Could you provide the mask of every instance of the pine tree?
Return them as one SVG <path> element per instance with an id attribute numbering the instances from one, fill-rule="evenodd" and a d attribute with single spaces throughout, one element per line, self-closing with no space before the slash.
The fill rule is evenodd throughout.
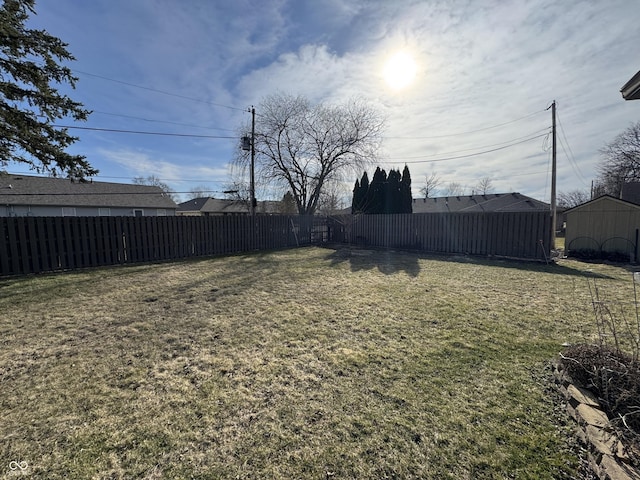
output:
<path id="1" fill-rule="evenodd" d="M 381 214 L 412 213 L 411 177 L 407 166 L 401 174 L 399 170 L 390 170 L 388 176 L 383 168 L 377 167 L 370 184 L 366 171 L 360 181 L 356 181 L 353 191 L 352 204 L 352 213 Z"/>
<path id="2" fill-rule="evenodd" d="M 407 165 L 405 165 L 402 173 L 402 177 L 400 185 L 401 197 L 401 206 L 400 213 L 412 213 L 412 209 L 413 201 L 411 187 L 411 176 Z"/>
<path id="3" fill-rule="evenodd" d="M 370 183 L 369 179 L 368 178 L 367 172 L 365 171 L 360 181 L 360 185 L 363 190 L 364 188 L 364 191 L 368 190 Z"/>
<path id="4" fill-rule="evenodd" d="M 362 201 L 362 193 L 363 193 L 358 180 L 356 180 L 353 191 L 351 211 L 352 214 L 360 213 L 361 209 Z"/>
<path id="5" fill-rule="evenodd" d="M 401 176 L 399 171 L 391 169 L 387 178 L 387 182 L 385 185 L 385 204 L 384 213 L 393 214 L 400 213 L 401 204 L 400 185 Z"/>
<path id="6" fill-rule="evenodd" d="M 372 195 L 370 182 L 368 178 L 367 172 L 365 171 L 360 181 L 360 186 L 362 193 L 361 200 L 361 204 L 360 213 L 369 213 L 371 206 Z"/>
<path id="7" fill-rule="evenodd" d="M 385 193 L 387 178 L 385 170 L 377 167 L 368 190 L 368 194 L 367 199 L 369 207 L 366 213 L 375 214 L 379 214 L 384 213 L 385 203 L 386 205 Z"/>
<path id="8" fill-rule="evenodd" d="M 35 0 L 4 0 L 0 8 L 0 166 L 6 166 L 10 162 L 25 163 L 38 172 L 65 173 L 70 176 L 81 177 L 94 175 L 98 172 L 80 155 L 72 155 L 65 152 L 66 148 L 78 139 L 67 134 L 67 129 L 53 126 L 55 120 L 70 117 L 76 120 L 86 120 L 90 112 L 84 109 L 82 105 L 56 90 L 55 84 L 68 84 L 73 88 L 77 80 L 68 67 L 63 66 L 59 63 L 75 59 L 66 49 L 67 44 L 43 30 L 26 29 L 25 24 L 30 14 L 35 13 Z"/>
<path id="9" fill-rule="evenodd" d="M 356 180 L 356 183 L 354 187 L 352 201 L 352 214 L 363 213 L 367 213 L 368 203 L 368 199 L 369 181 L 368 176 L 365 170 L 360 181 Z"/>

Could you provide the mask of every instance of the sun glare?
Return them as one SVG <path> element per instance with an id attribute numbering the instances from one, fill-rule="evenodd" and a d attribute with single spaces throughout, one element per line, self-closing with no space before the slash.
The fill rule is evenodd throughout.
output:
<path id="1" fill-rule="evenodd" d="M 417 72 L 417 66 L 412 56 L 405 52 L 398 52 L 390 57 L 385 64 L 384 71 L 384 77 L 388 85 L 395 90 L 400 90 L 410 85 L 413 81 Z"/>

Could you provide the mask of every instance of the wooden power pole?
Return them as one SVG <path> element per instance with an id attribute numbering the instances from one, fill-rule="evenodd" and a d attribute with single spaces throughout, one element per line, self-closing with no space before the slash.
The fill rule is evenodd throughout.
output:
<path id="1" fill-rule="evenodd" d="M 556 150 L 556 103 L 554 99 L 551 105 L 552 119 L 552 168 L 551 191 L 550 207 L 551 209 L 551 237 L 550 248 L 555 250 L 555 243 L 557 224 L 556 194 L 556 157 L 557 159 Z"/>
<path id="2" fill-rule="evenodd" d="M 250 177 L 250 215 L 255 216 L 256 199 L 255 198 L 255 132 L 255 108 L 253 107 L 251 108 L 252 120 L 251 143 L 251 154 Z"/>

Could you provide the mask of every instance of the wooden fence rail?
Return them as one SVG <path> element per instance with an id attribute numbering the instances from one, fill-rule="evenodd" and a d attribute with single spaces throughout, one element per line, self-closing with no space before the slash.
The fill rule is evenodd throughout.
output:
<path id="1" fill-rule="evenodd" d="M 16 275 L 111 265 L 161 261 L 199 256 L 231 254 L 250 251 L 293 247 L 321 243 L 345 243 L 387 248 L 399 248 L 441 253 L 453 253 L 544 260 L 548 257 L 550 238 L 550 216 L 545 212 L 522 213 L 463 213 L 341 216 L 335 217 L 274 216 L 148 217 L 0 217 L 0 276 Z"/>
<path id="2" fill-rule="evenodd" d="M 542 212 L 506 212 L 438 213 L 383 215 L 369 215 L 332 217 L 329 222 L 332 241 L 388 248 L 408 249 L 436 253 L 480 255 L 546 261 L 550 253 L 551 229 L 550 213 Z"/>

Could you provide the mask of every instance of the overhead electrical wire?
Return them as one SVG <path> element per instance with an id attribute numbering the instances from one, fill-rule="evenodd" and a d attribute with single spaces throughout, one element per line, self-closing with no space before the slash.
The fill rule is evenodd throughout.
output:
<path id="1" fill-rule="evenodd" d="M 589 185 L 589 181 L 583 176 L 577 163 L 568 141 L 559 115 L 556 108 L 556 116 L 560 129 L 562 135 L 561 142 L 560 142 L 571 165 L 578 177 L 582 180 L 583 184 L 587 186 Z M 564 142 L 563 144 L 562 138 L 564 138 Z M 564 148 L 566 143 L 566 149 Z"/>
<path id="2" fill-rule="evenodd" d="M 2 196 L 44 196 L 42 195 L 51 196 L 94 196 L 117 195 L 153 195 L 168 196 L 174 194 L 189 194 L 194 192 L 188 191 L 171 191 L 167 192 L 163 191 L 161 192 L 155 191 L 157 192 L 81 192 L 49 193 L 35 193 L 3 192 Z M 224 194 L 229 192 L 214 190 L 198 190 L 198 192 L 207 193 L 219 193 Z M 90 185 L 92 182 L 86 182 L 85 185 Z M 130 185 L 135 186 L 135 183 Z"/>
<path id="3" fill-rule="evenodd" d="M 252 107 L 246 108 L 235 107 L 205 100 L 165 91 L 115 79 L 109 77 L 79 70 L 73 70 L 74 72 L 133 87 L 166 95 L 212 105 L 246 113 L 251 113 Z M 507 125 L 526 119 L 544 112 L 546 110 L 540 110 L 512 120 L 498 124 L 469 131 L 435 136 L 399 137 L 384 137 L 391 139 L 422 139 L 445 138 L 479 132 L 501 127 Z M 137 117 L 130 117 L 148 121 L 157 121 L 155 120 L 150 120 Z M 117 115 L 104 112 L 99 112 L 109 115 Z M 262 116 L 258 111 L 255 116 Z M 221 130 L 232 131 L 227 129 L 218 129 Z M 208 128 L 206 127 L 195 127 L 198 128 Z M 164 122 L 167 123 L 174 123 L 172 122 Z"/>
<path id="4" fill-rule="evenodd" d="M 548 158 L 546 176 L 547 181 L 543 184 L 545 185 L 544 192 L 544 196 L 542 197 L 546 198 L 548 185 L 550 184 L 550 174 L 552 166 L 553 154 L 553 153 L 552 149 L 548 149 Z"/>
<path id="5" fill-rule="evenodd" d="M 74 72 L 133 87 L 161 94 L 189 100 L 204 103 L 245 113 L 251 112 L 251 108 L 240 108 L 174 93 L 128 82 L 80 70 L 73 70 Z M 211 138 L 233 139 L 236 137 L 222 136 L 208 136 L 188 134 L 180 134 L 138 131 L 121 129 L 112 129 L 91 127 L 69 126 L 58 126 L 61 128 L 69 128 L 120 133 L 182 137 Z M 445 138 L 474 133 L 501 127 L 507 125 L 529 118 L 544 112 L 546 110 L 540 110 L 518 118 L 505 122 L 469 131 L 435 136 L 413 137 L 383 137 L 390 139 L 422 139 Z M 145 121 L 168 123 L 180 125 L 176 122 L 161 121 L 132 116 L 113 114 L 106 112 L 96 112 L 108 115 L 121 116 L 127 118 L 139 119 Z M 501 148 L 489 151 L 476 153 L 468 156 L 473 156 L 500 150 Z M 224 131 L 233 131 L 229 129 L 211 128 Z M 194 128 L 209 128 L 200 126 L 190 126 Z M 410 158 L 424 158 L 424 155 L 419 157 L 407 157 Z M 426 163 L 426 161 L 421 162 L 408 162 L 411 163 Z M 443 161 L 448 159 L 439 159 L 434 161 Z M 472 150 L 468 149 L 459 152 Z M 459 158 L 463 158 L 466 156 L 460 156 Z M 258 112 L 256 115 L 260 116 Z M 190 125 L 181 124 L 185 126 Z"/>
<path id="6" fill-rule="evenodd" d="M 514 123 L 539 114 L 546 110 L 541 110 L 513 120 L 499 124 L 494 125 L 470 131 L 454 133 L 455 134 L 449 134 L 433 136 L 421 136 L 399 137 L 386 137 L 384 138 L 397 139 L 426 139 L 445 138 L 457 136 L 470 134 L 488 130 L 500 127 Z"/>
<path id="7" fill-rule="evenodd" d="M 216 127 L 208 127 L 200 125 L 195 125 L 182 123 L 163 120 L 151 119 L 140 117 L 128 115 L 112 113 L 100 111 L 93 110 L 91 114 L 98 114 L 133 119 L 140 120 L 148 122 L 169 124 L 173 125 L 204 129 L 211 130 L 218 130 L 222 131 L 235 132 L 235 130 Z"/>
<path id="8" fill-rule="evenodd" d="M 162 182 L 172 182 L 195 183 L 201 184 L 203 186 L 210 186 L 206 184 L 220 184 L 224 185 L 229 182 L 225 180 L 213 180 L 193 179 L 167 178 L 160 178 L 156 175 L 152 175 L 158 180 Z M 130 180 L 135 177 L 127 176 L 113 176 L 97 174 L 91 177 L 93 180 L 100 181 L 103 179 L 107 179 Z M 25 172 L 9 171 L 8 174 L 17 176 L 22 175 L 29 176 L 33 176 L 33 172 Z M 198 189 L 198 191 L 210 191 L 217 192 L 217 190 L 213 190 L 203 189 L 205 190 Z M 189 192 L 181 192 L 185 194 Z M 103 183 L 109 183 L 108 181 Z"/>
<path id="9" fill-rule="evenodd" d="M 163 182 L 177 182 L 200 183 L 220 183 L 224 184 L 229 182 L 223 180 L 212 180 L 206 181 L 202 179 L 190 179 L 168 178 L 161 178 L 155 177 L 159 180 Z M 116 176 L 105 176 L 99 174 L 91 178 L 102 179 L 129 179 L 132 177 Z"/>
<path id="10" fill-rule="evenodd" d="M 546 133 L 541 135 L 537 135 L 527 139 L 507 145 L 500 147 L 488 150 L 473 153 L 465 155 L 455 156 L 436 159 L 428 160 L 424 160 L 402 161 L 385 160 L 385 163 L 394 164 L 407 164 L 430 163 L 453 160 L 472 157 L 494 152 L 515 146 L 539 138 L 545 137 Z"/>
<path id="11" fill-rule="evenodd" d="M 165 136 L 182 137 L 208 138 L 219 139 L 236 139 L 236 136 L 217 136 L 207 135 L 185 134 L 171 133 L 157 132 L 139 131 L 120 129 L 114 129 L 90 127 L 86 127 L 67 125 L 54 125 L 54 127 L 59 128 L 74 129 L 94 131 L 99 131 L 121 133 L 151 135 Z"/>
<path id="12" fill-rule="evenodd" d="M 135 84 L 87 72 L 79 70 L 72 70 L 73 72 L 121 84 L 165 95 L 211 105 L 232 110 L 245 112 L 246 108 L 240 108 L 222 104 L 205 100 L 165 91 L 153 88 Z"/>
<path id="13" fill-rule="evenodd" d="M 446 155 L 450 155 L 463 152 L 474 151 L 480 149 L 490 148 L 507 144 L 521 140 L 526 139 L 532 136 L 548 130 L 549 129 L 545 128 L 514 139 L 484 146 L 460 150 L 441 153 L 436 153 L 428 155 L 424 155 L 407 157 L 401 157 L 407 159 L 419 159 L 428 157 L 432 157 Z"/>
<path id="14" fill-rule="evenodd" d="M 412 157 L 402 160 L 387 160 L 386 163 L 395 164 L 408 164 L 431 163 L 467 158 L 486 154 L 512 147 L 535 139 L 544 137 L 546 135 L 536 135 L 529 138 L 521 137 L 509 142 L 502 142 L 478 148 L 492 147 L 496 145 L 502 145 L 496 148 L 475 152 L 469 154 L 422 160 L 409 160 L 415 158 L 424 159 L 425 156 Z M 161 94 L 212 105 L 236 111 L 251 112 L 251 108 L 240 108 L 174 93 L 131 83 L 79 70 L 74 71 L 78 73 L 129 86 Z M 235 139 L 237 136 L 222 136 L 206 135 L 184 134 L 117 129 L 90 127 L 56 125 L 56 127 L 63 128 L 120 133 L 180 137 L 223 139 Z M 513 120 L 469 131 L 435 136 L 413 137 L 383 137 L 390 139 L 425 139 L 446 138 L 475 133 L 497 128 L 523 120 L 545 112 L 545 110 L 540 110 Z M 225 131 L 233 130 L 182 124 L 176 122 L 164 121 L 98 111 L 97 113 L 135 119 L 152 122 L 164 123 L 187 126 L 194 128 L 207 128 Z M 425 157 L 430 157 L 474 150 L 466 149 L 440 154 L 433 154 Z"/>

